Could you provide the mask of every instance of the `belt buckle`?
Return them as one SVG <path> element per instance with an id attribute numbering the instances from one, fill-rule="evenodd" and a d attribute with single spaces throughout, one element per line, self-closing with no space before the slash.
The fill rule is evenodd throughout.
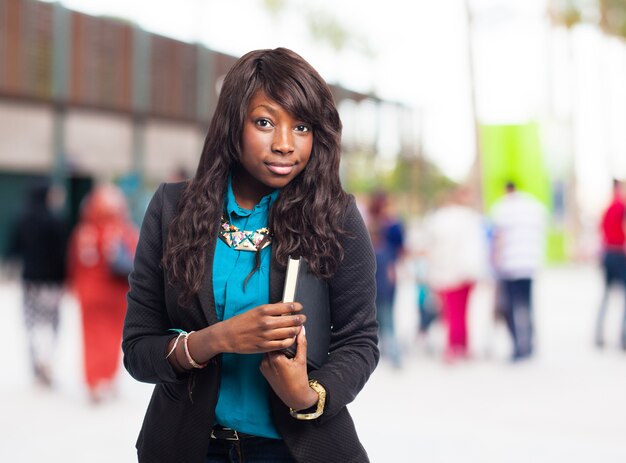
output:
<path id="1" fill-rule="evenodd" d="M 222 438 L 223 440 L 232 441 L 239 441 L 240 439 L 239 435 L 238 435 L 237 431 L 231 428 L 224 427 L 219 430 L 221 431 L 231 431 L 233 434 L 232 438 L 231 436 L 230 436 Z M 215 429 L 212 429 L 211 434 L 211 438 L 217 439 L 221 439 L 215 435 L 214 430 Z"/>

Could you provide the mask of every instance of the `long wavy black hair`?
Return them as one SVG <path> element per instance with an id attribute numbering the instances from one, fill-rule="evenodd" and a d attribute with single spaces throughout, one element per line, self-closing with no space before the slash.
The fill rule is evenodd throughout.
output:
<path id="1" fill-rule="evenodd" d="M 340 241 L 342 216 L 349 198 L 341 186 L 339 176 L 342 125 L 329 87 L 313 67 L 295 52 L 284 48 L 251 51 L 238 60 L 225 77 L 216 108 L 206 138 L 196 174 L 182 193 L 177 212 L 170 225 L 163 260 L 169 283 L 181 288 L 181 303 L 188 303 L 199 290 L 205 270 L 207 248 L 218 232 L 229 173 L 240 165 L 242 132 L 249 102 L 259 89 L 297 118 L 313 126 L 313 144 L 310 159 L 304 170 L 282 189 L 270 212 L 269 222 L 276 261 L 284 268 L 290 256 L 301 256 L 307 260 L 313 273 L 322 278 L 329 278 L 335 273 L 343 257 L 343 251 Z"/>

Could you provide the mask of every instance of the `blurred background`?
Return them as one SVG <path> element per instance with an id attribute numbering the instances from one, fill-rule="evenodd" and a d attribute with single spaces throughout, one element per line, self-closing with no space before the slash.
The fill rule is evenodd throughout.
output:
<path id="1" fill-rule="evenodd" d="M 124 195 L 128 220 L 139 227 L 148 201 L 159 183 L 192 177 L 224 75 L 239 56 L 253 49 L 287 46 L 305 57 L 331 85 L 344 125 L 341 173 L 344 187 L 357 197 L 375 242 L 393 225 L 389 316 L 381 321 L 383 360 L 371 380 L 351 408 L 365 446 L 374 462 L 398 461 L 626 461 L 626 375 L 621 326 L 625 323 L 626 283 L 607 292 L 604 284 L 602 218 L 614 195 L 612 180 L 626 178 L 626 0 L 540 0 L 358 1 L 242 0 L 238 1 L 0 0 L 0 318 L 5 329 L 5 367 L 1 384 L 0 451 L 1 461 L 83 461 L 88 451 L 90 461 L 134 461 L 134 443 L 152 388 L 132 381 L 122 369 L 116 372 L 113 390 L 94 398 L 84 378 L 82 303 L 67 276 L 52 325 L 47 375 L 31 372 L 27 337 L 40 336 L 23 314 L 23 259 L 12 253 L 16 223 L 24 212 L 33 183 L 45 179 L 51 187 L 47 208 L 62 221 L 68 236 L 80 224 L 82 204 L 97 185 L 114 184 Z M 546 215 L 541 231 L 542 262 L 529 277 L 533 282 L 534 352 L 519 363 L 499 303 L 497 222 L 492 211 L 504 195 L 507 181 L 539 202 Z M 445 235 L 484 263 L 473 272 L 463 321 L 465 337 L 461 354 L 451 348 L 449 312 L 443 309 L 445 296 L 432 275 L 435 243 Z M 450 201 L 471 210 L 481 225 L 483 243 L 472 247 L 468 222 L 451 226 L 461 234 L 443 233 L 444 221 L 431 220 Z M 456 254 L 443 263 L 457 271 Z M 385 213 L 377 202 L 384 195 Z"/>

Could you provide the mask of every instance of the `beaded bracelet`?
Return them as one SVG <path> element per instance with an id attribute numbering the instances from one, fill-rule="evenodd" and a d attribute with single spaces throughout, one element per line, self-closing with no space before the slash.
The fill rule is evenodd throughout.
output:
<path id="1" fill-rule="evenodd" d="M 185 333 L 187 332 L 181 333 L 183 337 L 183 342 L 185 354 L 188 361 L 193 368 L 201 369 L 207 366 L 207 363 L 197 363 L 191 356 L 188 347 L 188 339 L 191 334 L 195 332 L 196 331 L 192 331 L 188 333 Z"/>

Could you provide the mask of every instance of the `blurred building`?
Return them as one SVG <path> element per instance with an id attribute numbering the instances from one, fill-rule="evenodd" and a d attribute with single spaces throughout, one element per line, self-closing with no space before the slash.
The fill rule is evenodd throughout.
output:
<path id="1" fill-rule="evenodd" d="M 75 220 L 80 202 L 93 183 L 102 180 L 116 180 L 134 203 L 136 218 L 141 219 L 146 192 L 181 171 L 194 172 L 200 154 L 207 126 L 216 103 L 221 80 L 237 58 L 208 49 L 202 45 L 186 43 L 148 32 L 129 22 L 113 18 L 95 17 L 66 9 L 58 3 L 45 3 L 33 0 L 0 0 L 0 195 L 4 198 L 19 198 L 31 177 L 52 174 L 57 183 L 65 185 L 68 193 L 66 212 Z M 347 128 L 360 117 L 356 114 L 360 104 L 369 114 L 374 106 L 374 117 L 391 107 L 406 113 L 405 107 L 336 86 L 331 86 L 340 107 L 352 109 L 345 119 Z M 0 251 L 5 248 L 6 228 L 21 201 L 17 200 L 0 205 Z M 348 137 L 346 149 L 376 153 L 378 141 L 376 137 L 363 143 L 353 137 Z M 401 146 L 406 136 L 396 133 L 397 145 Z"/>

